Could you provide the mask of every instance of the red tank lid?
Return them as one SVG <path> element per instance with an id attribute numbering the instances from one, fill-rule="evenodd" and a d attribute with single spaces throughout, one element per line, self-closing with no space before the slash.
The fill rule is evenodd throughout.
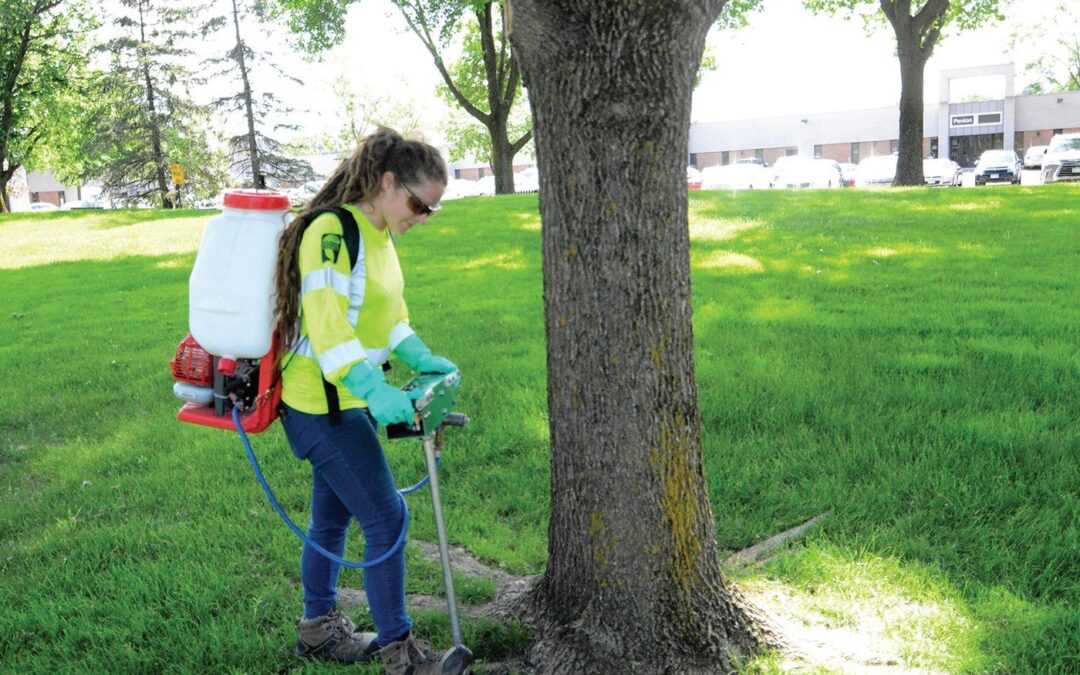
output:
<path id="1" fill-rule="evenodd" d="M 230 208 L 249 210 L 282 211 L 289 209 L 291 204 L 288 196 L 269 190 L 258 190 L 243 189 L 229 191 L 224 194 L 223 203 L 225 207 Z"/>

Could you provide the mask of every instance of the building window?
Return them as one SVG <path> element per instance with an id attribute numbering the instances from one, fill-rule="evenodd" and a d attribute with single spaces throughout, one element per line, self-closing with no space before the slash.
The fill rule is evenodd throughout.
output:
<path id="1" fill-rule="evenodd" d="M 763 149 L 758 149 L 754 151 L 754 157 L 763 163 L 764 163 L 764 153 Z"/>
<path id="2" fill-rule="evenodd" d="M 1055 135 L 1061 134 L 1063 133 L 1063 129 L 1062 128 L 1052 129 L 1052 134 Z"/>
<path id="3" fill-rule="evenodd" d="M 814 159 L 818 159 L 822 158 L 822 146 L 820 145 L 815 145 L 814 148 Z"/>
<path id="4" fill-rule="evenodd" d="M 894 154 L 898 153 L 899 147 L 899 143 L 898 139 L 894 139 L 890 141 L 890 154 Z"/>
<path id="5" fill-rule="evenodd" d="M 689 153 L 689 164 L 696 168 L 698 165 L 698 158 L 697 153 Z"/>
<path id="6" fill-rule="evenodd" d="M 857 141 L 850 144 L 849 162 L 856 164 L 860 161 L 860 145 Z"/>
<path id="7" fill-rule="evenodd" d="M 930 155 L 933 159 L 938 157 L 938 138 L 931 138 L 930 143 Z"/>
<path id="8" fill-rule="evenodd" d="M 788 156 L 793 156 L 798 154 L 798 149 L 795 147 L 787 147 L 789 148 L 785 148 L 785 155 Z"/>
<path id="9" fill-rule="evenodd" d="M 37 192 L 30 192 L 30 202 L 32 203 L 36 203 L 40 202 L 40 194 Z"/>
<path id="10" fill-rule="evenodd" d="M 730 162 L 730 151 L 722 151 L 721 162 L 722 165 L 728 165 Z"/>

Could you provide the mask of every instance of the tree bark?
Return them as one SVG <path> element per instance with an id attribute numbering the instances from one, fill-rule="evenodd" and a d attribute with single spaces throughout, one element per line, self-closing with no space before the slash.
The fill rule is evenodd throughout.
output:
<path id="1" fill-rule="evenodd" d="M 247 127 L 247 137 L 252 176 L 252 184 L 255 189 L 264 189 L 266 185 L 261 169 L 255 125 L 251 86 L 244 51 L 245 46 L 240 31 L 239 12 L 236 0 L 232 0 L 232 11 L 236 43 L 234 52 L 241 76 L 243 87 L 243 94 Z"/>
<path id="2" fill-rule="evenodd" d="M 540 673 L 670 673 L 721 672 L 733 669 L 732 657 L 756 652 L 763 638 L 719 572 L 714 527 L 703 470 L 693 348 L 685 163 L 693 83 L 707 32 L 725 1 L 563 0 L 512 0 L 511 40 L 529 90 L 541 175 L 540 208 L 542 219 L 552 477 L 548 567 L 530 599 L 538 637 L 529 657 Z"/>
<path id="3" fill-rule="evenodd" d="M 925 61 L 921 60 L 918 50 L 900 48 L 899 59 L 901 75 L 901 93 L 899 107 L 899 135 L 897 168 L 894 182 L 895 186 L 917 186 L 925 184 L 922 162 L 923 156 L 924 100 L 924 81 Z"/>
<path id="4" fill-rule="evenodd" d="M 149 58 L 146 53 L 146 26 L 143 11 L 144 3 L 140 3 L 138 7 L 140 24 L 140 55 L 142 62 L 142 68 L 146 89 L 148 116 L 151 134 L 151 144 L 152 156 L 155 168 L 155 177 L 163 208 L 170 209 L 174 206 L 169 196 L 169 192 L 165 170 L 166 162 L 162 148 L 160 123 L 156 109 L 154 86 L 149 67 Z"/>
<path id="5" fill-rule="evenodd" d="M 901 75 L 901 95 L 899 109 L 899 132 L 897 169 L 893 184 L 897 186 L 919 186 L 925 184 L 922 162 L 923 156 L 923 108 L 924 96 L 923 87 L 925 66 L 939 37 L 943 18 L 949 7 L 950 0 L 927 0 L 915 14 L 911 15 L 912 5 L 911 0 L 880 0 L 881 7 L 896 35 Z"/>

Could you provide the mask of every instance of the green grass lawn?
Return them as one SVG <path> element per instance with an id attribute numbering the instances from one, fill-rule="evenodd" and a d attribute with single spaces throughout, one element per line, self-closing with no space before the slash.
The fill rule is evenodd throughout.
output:
<path id="1" fill-rule="evenodd" d="M 927 606 L 919 620 L 897 619 L 889 630 L 908 645 L 904 664 L 950 672 L 1080 672 L 1080 274 L 1080 186 L 1054 185 L 1025 189 L 692 193 L 690 204 L 696 344 L 707 471 L 720 546 L 732 552 L 827 511 L 832 515 L 803 541 L 761 567 L 728 570 L 743 585 L 794 593 L 842 624 L 853 622 L 854 607 Z M 298 543 L 265 501 L 235 434 L 177 423 L 167 362 L 187 329 L 187 278 L 208 212 L 109 211 L 0 215 L 0 671 L 13 672 L 332 672 L 339 667 L 303 663 L 290 654 L 299 604 Z M 534 195 L 450 201 L 437 218 L 398 242 L 413 325 L 431 346 L 463 367 L 461 405 L 473 424 L 448 434 L 442 477 L 450 540 L 513 574 L 536 573 L 545 565 L 549 470 L 539 219 Z M 295 520 L 305 523 L 309 468 L 292 457 L 278 426 L 252 439 L 269 481 Z M 466 620 L 466 637 L 483 660 L 496 660 L 525 641 L 520 628 Z M 414 483 L 425 471 L 419 442 L 399 441 L 386 446 L 401 484 Z M 410 555 L 410 592 L 439 592 L 438 566 Z M 429 497 L 412 496 L 412 538 L 434 541 Z M 449 630 L 440 611 L 418 616 L 420 630 L 445 645 Z M 466 603 L 491 597 L 492 584 L 462 577 L 457 588 Z M 360 587 L 360 573 L 346 570 L 341 585 Z M 767 659 L 748 668 L 775 669 Z"/>

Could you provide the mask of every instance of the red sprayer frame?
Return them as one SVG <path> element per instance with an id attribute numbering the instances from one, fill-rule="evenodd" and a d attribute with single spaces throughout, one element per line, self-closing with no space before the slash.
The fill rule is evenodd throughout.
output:
<path id="1" fill-rule="evenodd" d="M 257 433 L 263 431 L 277 418 L 279 405 L 281 398 L 281 377 L 277 365 L 278 340 L 275 333 L 269 352 L 259 360 L 258 393 L 252 409 L 241 413 L 241 425 L 246 433 Z M 177 415 L 177 420 L 221 429 L 236 430 L 231 414 L 219 416 L 215 414 L 213 407 L 190 402 L 183 404 Z"/>

